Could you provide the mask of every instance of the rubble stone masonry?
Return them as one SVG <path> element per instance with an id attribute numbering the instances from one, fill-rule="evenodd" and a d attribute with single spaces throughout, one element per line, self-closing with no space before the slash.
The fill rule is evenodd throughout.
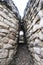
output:
<path id="1" fill-rule="evenodd" d="M 17 8 L 13 2 L 12 0 L 0 0 L 0 65 L 11 65 L 9 64 L 13 61 L 13 57 L 15 56 L 17 50 L 18 42 L 18 35 L 20 30 L 19 29 L 19 25 L 21 21 L 25 22 L 22 24 L 24 24 L 24 28 L 23 29 L 25 28 L 25 33 L 28 49 L 28 50 L 30 53 L 29 52 L 30 56 L 34 59 L 31 59 L 34 61 L 32 65 L 43 65 L 43 0 L 29 0 L 29 2 L 28 2 L 24 12 L 24 16 L 22 20 L 21 20 L 18 9 Z"/>
<path id="2" fill-rule="evenodd" d="M 19 15 L 18 15 L 18 10 L 16 10 L 17 9 L 14 4 L 15 10 L 11 9 L 11 8 L 13 8 L 13 3 L 12 3 L 8 5 L 8 3 L 13 2 L 11 1 L 9 2 L 9 0 L 8 0 L 8 3 L 6 2 L 7 0 L 5 1 L 5 0 L 0 0 L 0 65 L 9 65 L 10 63 L 13 60 L 13 57 L 16 54 L 16 51 L 17 51 L 17 38 L 18 38 L 18 30 L 19 30 Z M 10 7 L 10 8 L 7 8 Z M 12 5 L 10 6 L 10 5 Z M 16 12 L 15 11 L 16 11 Z M 17 15 L 18 15 L 18 16 Z"/>
<path id="3" fill-rule="evenodd" d="M 31 55 L 33 58 L 34 64 L 32 65 L 43 65 L 43 0 L 29 0 L 29 3 L 28 1 L 27 6 L 25 10 L 23 19 L 24 23 L 25 33 L 27 41 L 28 49 L 31 53 Z"/>

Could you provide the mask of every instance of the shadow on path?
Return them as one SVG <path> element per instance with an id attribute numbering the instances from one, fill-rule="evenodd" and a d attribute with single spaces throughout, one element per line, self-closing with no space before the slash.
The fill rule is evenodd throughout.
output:
<path id="1" fill-rule="evenodd" d="M 30 57 L 30 52 L 28 52 L 27 45 L 25 44 L 19 44 L 18 46 L 18 50 L 16 55 L 15 58 L 15 63 L 16 61 L 15 65 L 34 65 L 32 59 L 31 55 Z"/>

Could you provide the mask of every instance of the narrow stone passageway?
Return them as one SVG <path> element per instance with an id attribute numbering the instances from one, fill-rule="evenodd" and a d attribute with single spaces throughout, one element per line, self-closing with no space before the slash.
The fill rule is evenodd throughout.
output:
<path id="1" fill-rule="evenodd" d="M 23 17 L 20 16 L 19 10 L 13 0 L 0 0 L 0 65 L 43 65 L 43 0 L 28 0 L 26 7 L 25 6 Z M 20 7 L 21 8 L 20 10 L 20 12 L 22 8 Z M 21 6 L 22 2 L 20 5 Z"/>
<path id="2" fill-rule="evenodd" d="M 32 59 L 30 55 L 30 52 L 28 52 L 26 44 L 20 44 L 18 47 L 18 51 L 15 57 L 15 59 L 16 63 L 14 64 L 19 65 L 33 65 L 33 63 Z"/>

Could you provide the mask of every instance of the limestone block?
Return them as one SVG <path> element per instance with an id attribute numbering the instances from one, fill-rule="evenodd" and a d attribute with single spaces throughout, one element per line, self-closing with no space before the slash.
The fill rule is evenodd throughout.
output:
<path id="1" fill-rule="evenodd" d="M 33 27 L 33 32 L 40 28 L 39 24 L 35 24 Z"/>
<path id="2" fill-rule="evenodd" d="M 40 18 L 38 15 L 34 18 L 32 25 L 35 25 L 35 23 L 39 22 Z"/>
<path id="3" fill-rule="evenodd" d="M 5 49 L 10 49 L 14 48 L 12 45 L 8 44 L 4 44 L 3 47 Z"/>
<path id="4" fill-rule="evenodd" d="M 11 32 L 15 32 L 17 31 L 13 28 L 9 28 L 9 31 Z"/>
<path id="5" fill-rule="evenodd" d="M 4 23 L 0 21 L 0 26 L 1 26 L 8 29 L 10 27 Z"/>
<path id="6" fill-rule="evenodd" d="M 41 48 L 41 55 L 40 53 L 42 60 L 43 58 L 43 48 Z"/>
<path id="7" fill-rule="evenodd" d="M 41 18 L 40 23 L 40 27 L 43 27 L 43 18 Z"/>
<path id="8" fill-rule="evenodd" d="M 9 53 L 9 58 L 13 57 L 14 51 L 15 50 L 10 50 Z"/>
<path id="9" fill-rule="evenodd" d="M 4 48 L 3 47 L 3 43 L 0 43 L 0 49 Z"/>
<path id="10" fill-rule="evenodd" d="M 42 41 L 43 39 L 43 35 L 40 31 L 39 33 L 39 37 Z"/>
<path id="11" fill-rule="evenodd" d="M 32 47 L 40 47 L 41 48 L 42 47 L 42 43 L 39 39 L 35 39 L 35 41 L 31 40 L 33 41 L 30 41 L 29 46 Z"/>
<path id="12" fill-rule="evenodd" d="M 41 65 L 43 65 L 43 59 L 41 59 Z"/>
<path id="13" fill-rule="evenodd" d="M 8 14 L 10 18 L 13 18 L 12 14 L 9 12 Z"/>
<path id="14" fill-rule="evenodd" d="M 2 49 L 0 49 L 0 59 L 2 59 L 7 58 L 8 54 L 8 50 Z"/>
<path id="15" fill-rule="evenodd" d="M 39 39 L 35 39 L 35 42 L 34 43 L 36 47 L 42 47 L 42 43 Z"/>
<path id="16" fill-rule="evenodd" d="M 34 49 L 33 48 L 29 48 L 28 50 L 33 53 Z"/>
<path id="17" fill-rule="evenodd" d="M 0 33 L 0 36 L 5 37 L 7 35 L 4 33 Z"/>
<path id="18" fill-rule="evenodd" d="M 8 11 L 9 12 L 5 7 L 3 10 L 3 12 L 7 15 L 8 15 Z"/>
<path id="19" fill-rule="evenodd" d="M 39 54 L 40 54 L 40 47 L 33 47 L 34 50 L 33 51 L 34 53 Z"/>
<path id="20" fill-rule="evenodd" d="M 41 61 L 40 57 L 36 54 L 34 54 L 35 61 L 36 59 L 39 63 Z"/>
<path id="21" fill-rule="evenodd" d="M 43 10 L 40 10 L 38 13 L 38 15 L 41 17 L 39 18 L 43 17 L 42 13 L 43 15 Z"/>
<path id="22" fill-rule="evenodd" d="M 42 35 L 43 33 L 43 28 L 41 31 Z"/>
<path id="23" fill-rule="evenodd" d="M 14 32 L 14 34 L 10 33 L 6 36 L 11 39 L 15 39 L 16 36 Z"/>
<path id="24" fill-rule="evenodd" d="M 3 39 L 2 37 L 2 42 L 5 44 L 9 42 L 9 38 L 5 37 Z"/>
<path id="25" fill-rule="evenodd" d="M 4 22 L 11 27 L 15 28 L 16 29 L 17 28 L 16 25 L 15 25 L 9 21 L 5 19 L 4 18 Z"/>
<path id="26" fill-rule="evenodd" d="M 38 36 L 38 33 L 34 33 L 36 34 L 31 35 L 29 39 L 30 40 L 34 40 L 32 39 L 38 38 L 39 34 Z"/>
<path id="27" fill-rule="evenodd" d="M 9 33 L 9 30 L 4 29 L 0 29 L 0 33 Z"/>
<path id="28" fill-rule="evenodd" d="M 5 14 L 4 11 L 0 11 L 0 15 L 1 15 L 5 18 L 9 20 L 11 19 L 9 18 L 8 15 Z"/>
<path id="29" fill-rule="evenodd" d="M 2 16 L 0 16 L 0 21 L 3 21 L 4 20 Z"/>
<path id="30" fill-rule="evenodd" d="M 11 39 L 10 39 L 8 43 L 8 44 L 13 45 L 15 45 L 15 41 Z"/>

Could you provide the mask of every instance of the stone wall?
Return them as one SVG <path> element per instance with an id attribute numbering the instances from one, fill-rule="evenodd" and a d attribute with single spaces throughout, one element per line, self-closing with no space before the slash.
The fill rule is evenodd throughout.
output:
<path id="1" fill-rule="evenodd" d="M 28 49 L 31 53 L 32 58 L 33 56 L 33 61 L 34 61 L 33 65 L 43 65 L 43 0 L 29 0 L 29 3 L 28 1 L 27 6 L 25 10 L 23 19 L 24 23 L 25 32 L 26 34 L 25 33 L 27 40 Z"/>
<path id="2" fill-rule="evenodd" d="M 9 65 L 13 59 L 13 57 L 15 54 L 17 50 L 17 40 L 18 36 L 19 24 L 19 17 L 17 15 L 19 14 L 17 13 L 18 11 L 15 12 L 15 10 L 12 10 L 6 6 L 7 4 L 5 5 L 4 3 L 6 2 L 3 0 L 4 1 L 1 0 L 0 5 L 0 65 Z M 7 1 L 8 0 L 6 0 L 6 1 Z M 10 7 L 11 7 L 12 6 L 10 6 Z M 16 13 L 16 14 L 15 15 L 15 13 Z M 8 5 L 8 6 L 9 6 L 9 5 Z"/>

